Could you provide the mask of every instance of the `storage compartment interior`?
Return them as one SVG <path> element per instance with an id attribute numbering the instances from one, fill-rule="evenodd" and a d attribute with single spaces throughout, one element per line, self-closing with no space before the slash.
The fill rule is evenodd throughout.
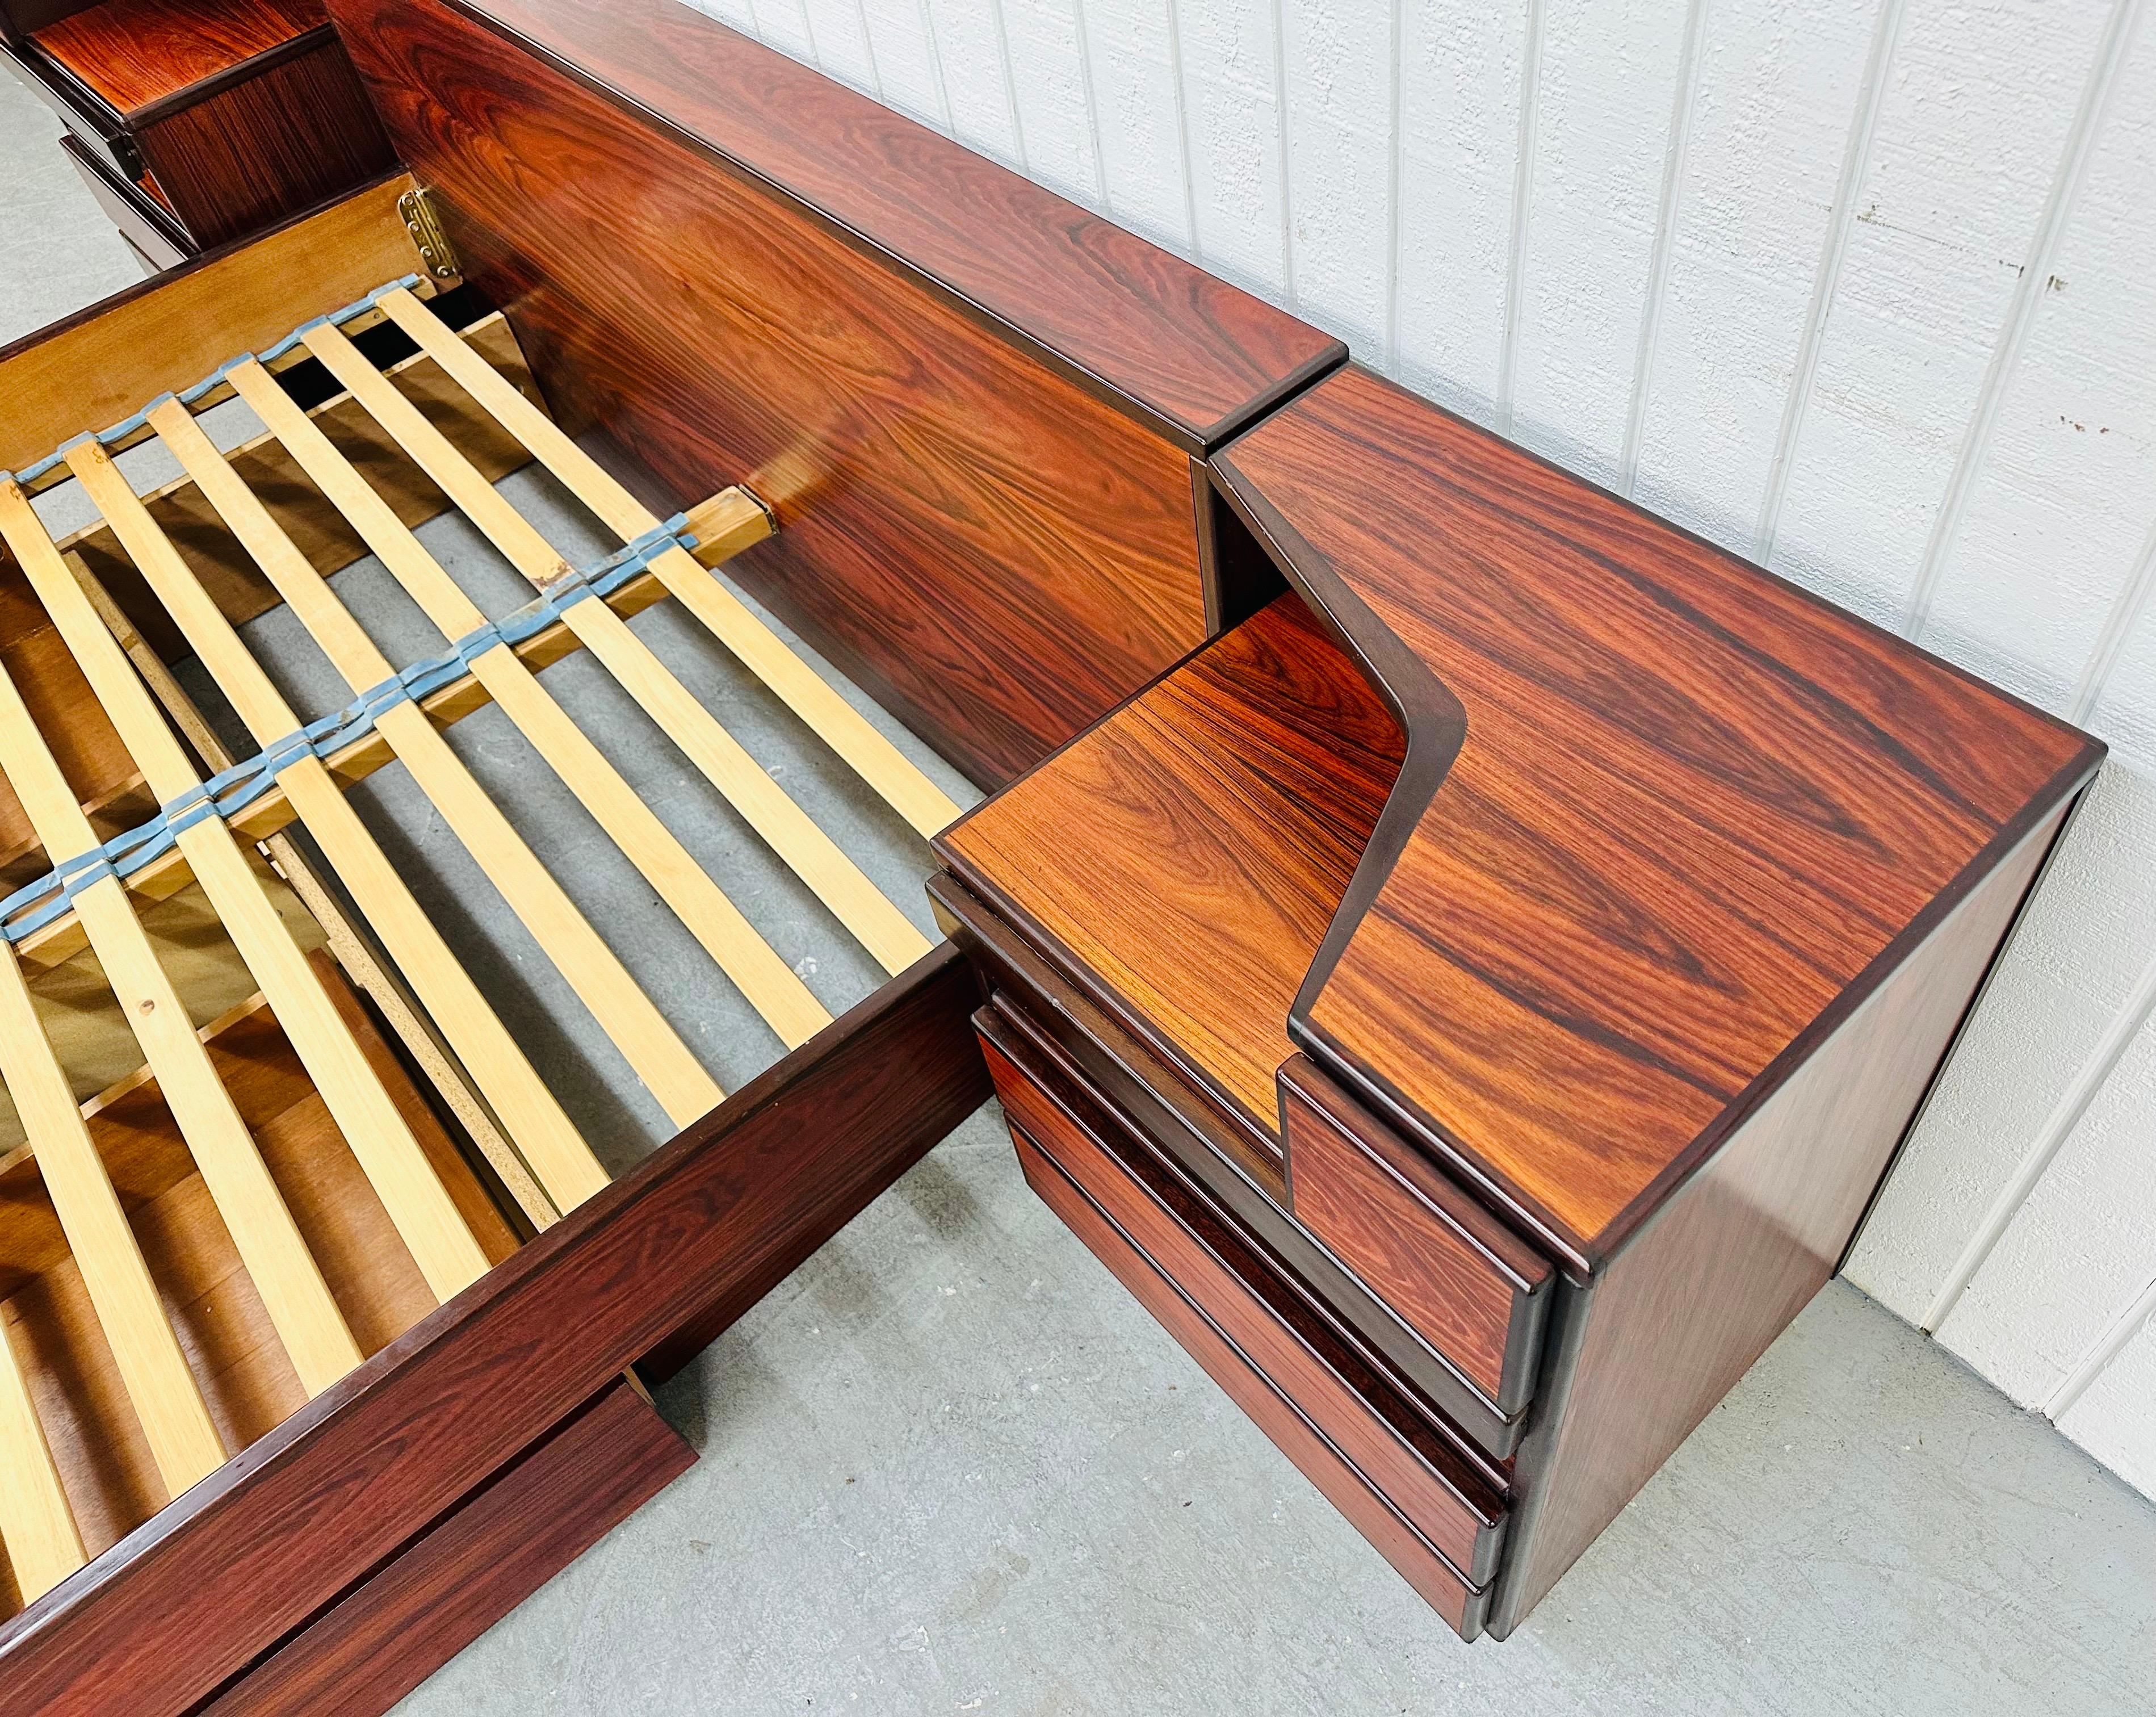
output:
<path id="1" fill-rule="evenodd" d="M 1280 1157 L 1276 1072 L 1291 1051 L 1285 1022 L 1400 768 L 1404 744 L 1397 722 L 1355 666 L 1322 630 L 1297 597 L 1287 594 L 1219 638 L 949 831 L 938 846 L 954 871 L 993 903 L 1060 943 L 1068 968 L 1106 983 L 1111 1002 L 1235 1110 L 1276 1164 Z"/>
<path id="2" fill-rule="evenodd" d="M 122 116 L 130 115 L 280 46 L 328 22 L 320 0 L 104 0 L 33 32 L 33 40 L 50 57 Z"/>

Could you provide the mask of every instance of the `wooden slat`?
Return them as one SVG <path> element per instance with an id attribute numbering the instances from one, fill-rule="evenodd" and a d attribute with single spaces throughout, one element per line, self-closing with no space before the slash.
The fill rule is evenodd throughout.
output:
<path id="1" fill-rule="evenodd" d="M 54 1050 L 39 1021 L 13 948 L 0 941 L 0 1073 L 24 1123 L 32 1154 L 167 1493 L 176 1497 L 223 1463 L 225 1452 L 159 1298 L 159 1294 Z"/>
<path id="2" fill-rule="evenodd" d="M 458 1062 L 438 1026 L 428 1018 L 377 942 L 317 872 L 316 862 L 282 831 L 267 835 L 261 845 L 274 866 L 322 928 L 336 965 L 365 992 L 535 1229 L 544 1230 L 560 1215 L 501 1127 L 469 1072 Z M 71 572 L 96 613 L 196 754 L 215 773 L 228 768 L 236 759 L 162 660 L 79 555 L 63 553 Z"/>
<path id="3" fill-rule="evenodd" d="M 85 933 L 236 1247 L 305 1389 L 316 1395 L 359 1363 L 361 1355 L 261 1157 L 199 1040 L 119 880 L 107 874 L 74 897 Z M 9 676 L 0 671 L 0 765 L 50 853 L 74 856 L 95 848 L 96 838 Z"/>
<path id="4" fill-rule="evenodd" d="M 550 694 L 506 643 L 473 660 L 472 673 L 787 1045 L 794 1048 L 830 1022 L 830 1015 Z M 242 365 L 230 377 L 240 396 L 284 443 L 297 464 L 340 510 L 447 640 L 459 639 L 485 625 L 486 617 L 313 421 L 257 366 Z"/>
<path id="5" fill-rule="evenodd" d="M 567 1211 L 608 1184 L 603 1170 L 318 758 L 307 754 L 279 773 L 278 784 L 385 944 L 557 1208 Z M 298 718 L 197 578 L 169 577 L 160 566 L 144 569 L 154 592 L 257 743 L 265 746 L 299 727 Z"/>
<path id="6" fill-rule="evenodd" d="M 707 554 L 701 543 L 697 557 L 675 547 L 651 563 L 669 591 L 925 837 L 939 832 L 959 815 L 957 805 L 699 563 Z M 609 528 L 627 542 L 661 522 L 511 383 L 476 354 L 415 295 L 401 289 L 382 298 L 379 306 Z M 742 539 L 726 543 L 726 553 L 769 533 L 769 517 L 744 496 L 726 526 Z M 694 520 L 700 539 L 716 527 L 716 520 Z"/>
<path id="7" fill-rule="evenodd" d="M 212 817 L 181 831 L 177 846 L 270 1004 L 331 1113 L 438 1300 L 447 1300 L 485 1271 L 487 1261 L 413 1136 L 311 970 L 228 829 Z M 0 520 L 31 584 L 159 801 L 167 805 L 200 784 L 200 779 L 123 654 L 22 497 L 0 493 Z M 70 450 L 69 465 L 137 566 L 160 560 L 167 577 L 186 575 L 185 563 L 101 447 L 87 441 Z"/>
<path id="8" fill-rule="evenodd" d="M 676 1125 L 684 1125 L 716 1107 L 724 1093 L 417 706 L 407 702 L 386 709 L 375 723 L 416 782 Z M 192 477 L 355 693 L 392 678 L 394 669 L 323 579 L 319 578 L 190 417 L 176 402 L 168 402 L 151 415 L 160 437 Z"/>
<path id="9" fill-rule="evenodd" d="M 44 969 L 64 960 L 85 945 L 79 924 L 71 912 L 47 923 L 17 943 L 17 951 L 26 964 Z M 388 743 L 375 732 L 350 742 L 322 761 L 338 782 L 355 784 L 396 760 Z M 419 707 L 434 726 L 444 728 L 492 702 L 490 696 L 474 676 L 467 676 L 421 699 Z M 228 820 L 234 831 L 248 840 L 264 841 L 290 824 L 298 815 L 281 786 L 263 795 Z M 156 901 L 171 897 L 192 880 L 183 856 L 173 851 L 135 871 L 126 881 L 131 892 Z M 515 646 L 517 657 L 536 671 L 583 647 L 565 625 L 558 622 Z M 654 575 L 647 573 L 604 599 L 619 614 L 631 614 L 665 599 L 666 593 Z M 274 738 L 292 730 L 289 725 L 267 736 Z M 139 782 L 116 793 L 141 789 Z"/>
<path id="10" fill-rule="evenodd" d="M 603 604 L 586 600 L 566 610 L 563 619 L 653 720 L 886 969 L 895 974 L 927 951 L 930 942 L 753 759 L 618 615 Z M 572 570 L 557 553 L 341 333 L 326 326 L 305 336 L 308 348 L 378 420 L 528 581 L 541 589 Z"/>
<path id="11" fill-rule="evenodd" d="M 84 1565 L 85 1550 L 8 1331 L 4 1310 L 0 1310 L 0 1535 L 24 1603 L 32 1602 Z"/>

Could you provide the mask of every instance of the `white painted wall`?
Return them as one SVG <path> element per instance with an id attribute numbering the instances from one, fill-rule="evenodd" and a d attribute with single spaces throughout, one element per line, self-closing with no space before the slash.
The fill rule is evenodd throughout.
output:
<path id="1" fill-rule="evenodd" d="M 1847 1273 L 2144 1491 L 2156 1495 L 2156 45 L 2148 0 L 706 0 L 711 13 L 1342 336 L 1362 360 L 2101 733 L 2115 755 L 1861 1239 Z"/>

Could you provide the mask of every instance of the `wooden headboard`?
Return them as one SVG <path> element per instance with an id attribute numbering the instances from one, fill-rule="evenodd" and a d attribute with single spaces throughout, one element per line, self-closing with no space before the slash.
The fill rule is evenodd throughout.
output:
<path id="1" fill-rule="evenodd" d="M 332 0 L 331 10 L 408 164 L 438 198 L 466 271 L 507 313 L 557 413 L 604 430 L 679 503 L 741 481 L 776 508 L 787 528 L 735 564 L 740 579 L 865 687 L 984 785 L 1020 772 L 1203 640 L 1222 609 L 1202 460 L 1243 426 L 1344 360 L 1340 342 L 671 0 L 622 0 L 599 8 L 553 0 Z"/>

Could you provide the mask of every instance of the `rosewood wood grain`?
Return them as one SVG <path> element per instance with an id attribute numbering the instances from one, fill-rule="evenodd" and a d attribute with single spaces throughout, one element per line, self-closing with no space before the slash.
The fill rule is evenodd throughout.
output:
<path id="1" fill-rule="evenodd" d="M 332 8 L 403 156 L 440 195 L 466 269 L 508 312 L 558 417 L 603 427 L 649 464 L 676 504 L 741 481 L 774 506 L 785 528 L 735 563 L 735 575 L 865 689 L 980 781 L 1003 780 L 1071 735 L 1200 640 L 1205 630 L 1182 412 L 1206 428 L 1278 396 L 1333 357 L 1332 342 L 901 119 L 680 8 L 472 9 L 429 0 L 390 8 L 350 1 Z M 904 259 L 922 255 L 924 224 L 955 249 L 928 274 Z M 819 186 L 867 198 L 839 218 L 815 201 Z M 1090 353 L 1122 353 L 1114 388 L 1085 368 Z M 1070 327 L 1075 357 L 1023 332 Z M 534 54 L 518 30 L 578 63 L 572 73 Z"/>
<path id="2" fill-rule="evenodd" d="M 201 1717 L 377 1717 L 695 1463 L 692 1450 L 625 1381 L 618 1380 L 435 1522 L 200 1708 Z"/>
<path id="3" fill-rule="evenodd" d="M 1570 1290 L 1553 1338 L 1554 1387 L 1518 1460 L 1522 1504 L 1491 1618 L 1493 1632 L 1507 1636 L 1831 1276 L 1893 1153 L 1912 1122 L 2032 887 L 2066 813 L 2062 807 L 2038 825 L 1938 924 L 1911 957 L 1843 1021 L 1808 1062 L 1767 1100 L 1584 1292 Z"/>
<path id="4" fill-rule="evenodd" d="M 336 37 L 326 28 L 270 64 L 257 62 L 241 77 L 196 100 L 189 90 L 138 120 L 135 134 L 141 155 L 173 213 L 198 247 L 208 248 L 263 228 L 292 211 L 305 208 L 395 167 L 396 155 Z"/>
<path id="5" fill-rule="evenodd" d="M 35 43 L 126 118 L 326 25 L 327 15 L 319 0 L 103 0 L 35 32 Z"/>
<path id="6" fill-rule="evenodd" d="M 1314 1056 L 1407 1125 L 1579 1271 L 1593 1267 L 1753 1111 L 2024 834 L 2070 797 L 2103 754 L 2099 743 L 1894 637 L 1550 466 L 1358 368 L 1330 376 L 1230 446 L 1214 463 L 1229 499 L 1403 712 L 1410 735 L 1403 777 L 1294 1010 L 1294 1033 Z"/>
<path id="7" fill-rule="evenodd" d="M 1285 596 L 1207 646 L 1009 789 L 964 817 L 935 843 L 939 855 L 970 887 L 1067 952 L 1168 1055 L 1231 1106 L 1276 1166 L 1279 1160 L 1277 1070 L 1293 1049 L 1286 1031 L 1289 1010 L 1332 920 L 1400 765 L 1400 729 L 1366 680 L 1293 596 Z"/>
<path id="8" fill-rule="evenodd" d="M 1296 1056 L 1281 1067 L 1280 1079 L 1292 1213 L 1366 1288 L 1470 1376 L 1503 1412 L 1522 1408 L 1533 1391 L 1553 1267 L 1354 1103 L 1306 1057 Z"/>
<path id="9" fill-rule="evenodd" d="M 1506 1516 L 1504 1497 L 1485 1486 L 1450 1443 L 1435 1435 L 1272 1277 L 1262 1260 L 1137 1150 L 1094 1096 L 1034 1062 L 991 1007 L 975 1019 L 998 1096 L 1013 1129 L 1049 1157 L 1150 1265 L 1194 1303 L 1218 1335 L 1279 1399 L 1254 1416 L 1270 1432 L 1283 1406 L 1323 1438 L 1334 1456 L 1441 1554 L 1455 1577 L 1479 1586 L 1495 1569 Z"/>
<path id="10" fill-rule="evenodd" d="M 208 1695 L 575 1409 L 624 1367 L 803 1257 L 987 1096 L 987 1079 L 967 1020 L 977 992 L 963 962 L 947 943 L 736 1093 L 729 1102 L 542 1234 L 227 1466 L 0 1629 L 0 1713 L 150 1714 L 182 1711 Z"/>
<path id="11" fill-rule="evenodd" d="M 461 0 L 459 11 L 639 109 L 658 127 L 701 145 L 870 254 L 960 303 L 1004 337 L 1045 357 L 1096 393 L 1201 454 L 1346 355 L 1341 342 L 855 91 L 667 0 L 627 0 L 598 9 L 566 0 Z M 358 34 L 357 13 L 383 9 L 341 0 L 331 8 L 349 34 Z"/>
<path id="12" fill-rule="evenodd" d="M 1437 1427 L 1453 1436 L 1495 1486 L 1508 1483 L 1504 1465 L 1524 1432 L 1524 1414 L 1501 1414 L 1482 1390 L 1361 1285 L 1287 1213 L 1285 1184 L 1248 1150 L 1242 1134 L 1176 1070 L 1044 958 L 1037 946 L 947 873 L 932 878 L 928 887 L 940 921 L 980 974 L 1008 1023 L 1034 1046 L 1039 1057 L 1097 1092 L 1190 1194 L 1266 1260 L 1268 1267 Z"/>
<path id="13" fill-rule="evenodd" d="M 1261 1262 L 1265 1281 L 1296 1299 L 1300 1316 L 1312 1316 L 1329 1332 L 1328 1343 L 1353 1350 L 1363 1370 L 1373 1375 L 1470 1464 L 1485 1487 L 1502 1494 L 1511 1485 L 1510 1455 L 1522 1431 L 1520 1416 L 1503 1419 L 1457 1368 L 1411 1332 L 1275 1204 L 1219 1174 L 1219 1159 L 1177 1134 L 1182 1121 L 1119 1060 L 1102 1060 L 1087 1038 L 1073 1043 L 1055 992 L 1016 992 L 998 981 L 991 987 L 992 1005 L 1004 1033 L 1024 1049 L 1027 1066 L 1042 1071 L 1062 1089 L 1081 1092 L 1114 1117 L 1119 1140 L 1142 1149 L 1156 1177 L 1164 1175 L 1179 1200 Z"/>

